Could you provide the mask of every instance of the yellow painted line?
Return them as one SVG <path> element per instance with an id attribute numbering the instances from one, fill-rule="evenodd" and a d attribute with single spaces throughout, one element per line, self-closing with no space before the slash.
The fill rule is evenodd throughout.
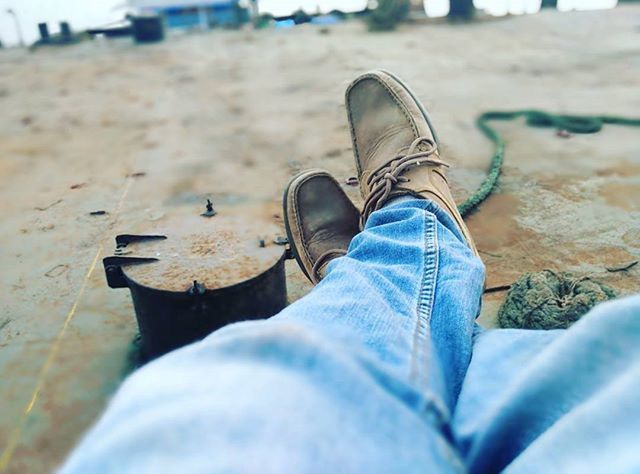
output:
<path id="1" fill-rule="evenodd" d="M 130 177 L 128 178 L 127 179 L 126 184 L 115 210 L 114 215 L 114 223 L 116 223 L 119 217 L 121 209 L 123 205 L 125 199 L 128 194 L 131 187 L 134 181 L 134 178 Z"/>
<path id="2" fill-rule="evenodd" d="M 79 304 L 87 286 L 88 282 L 96 267 L 103 250 L 102 243 L 98 248 L 88 269 L 82 281 L 82 283 L 71 308 L 66 317 L 63 325 L 52 344 L 49 350 L 48 355 L 36 379 L 36 384 L 28 403 L 22 413 L 19 422 L 13 430 L 10 436 L 7 444 L 0 458 L 0 473 L 5 472 L 11 460 L 22 434 L 25 425 L 39 397 L 45 382 L 47 374 L 56 357 L 67 329 L 77 311 Z M 132 185 L 133 179 L 129 178 L 122 193 L 114 213 L 114 223 L 118 221 L 119 214 L 125 199 Z"/>
<path id="3" fill-rule="evenodd" d="M 85 275 L 82 284 L 75 300 L 65 319 L 64 323 L 61 329 L 58 333 L 50 349 L 47 357 L 38 375 L 36 385 L 29 402 L 21 415 L 21 419 L 13 431 L 6 447 L 0 459 L 0 472 L 4 472 L 9 464 L 29 415 L 33 409 L 42 389 L 47 374 L 59 350 L 62 340 L 71 321 L 76 313 L 80 300 L 86 288 L 89 279 L 94 271 L 102 251 L 102 246 L 100 246 L 97 251 L 88 270 Z"/>

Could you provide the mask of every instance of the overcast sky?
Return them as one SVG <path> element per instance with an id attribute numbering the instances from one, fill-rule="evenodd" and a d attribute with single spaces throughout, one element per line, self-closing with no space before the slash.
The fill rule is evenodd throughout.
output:
<path id="1" fill-rule="evenodd" d="M 0 0 L 0 40 L 7 45 L 15 44 L 17 40 L 16 28 L 13 17 L 5 12 L 10 7 L 17 13 L 26 42 L 31 43 L 38 38 L 37 23 L 47 21 L 51 32 L 58 32 L 58 22 L 62 20 L 70 21 L 72 28 L 80 29 L 103 24 L 123 18 L 125 0 Z M 308 11 L 314 11 L 318 5 L 325 12 L 337 7 L 343 10 L 360 9 L 366 4 L 367 0 L 259 0 L 260 11 L 269 11 L 277 15 L 287 14 L 302 6 Z M 488 9 L 495 14 L 534 12 L 539 9 L 540 0 L 475 0 L 476 5 Z M 584 8 L 610 8 L 616 4 L 618 0 L 558 0 L 559 8 L 564 10 L 580 6 Z M 447 14 L 449 0 L 427 0 L 427 12 L 434 16 Z"/>

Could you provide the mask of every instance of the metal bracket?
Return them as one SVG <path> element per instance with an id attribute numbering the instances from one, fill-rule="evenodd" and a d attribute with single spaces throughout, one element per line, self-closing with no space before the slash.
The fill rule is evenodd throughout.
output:
<path id="1" fill-rule="evenodd" d="M 108 285 L 112 288 L 124 288 L 129 286 L 122 270 L 122 266 L 140 264 L 158 261 L 158 258 L 134 257 L 112 256 L 103 259 L 103 263 Z"/>
<path id="2" fill-rule="evenodd" d="M 159 240 L 164 240 L 168 238 L 163 235 L 145 235 L 127 234 L 117 235 L 115 239 L 117 247 L 124 247 L 131 243 L 146 241 Z"/>

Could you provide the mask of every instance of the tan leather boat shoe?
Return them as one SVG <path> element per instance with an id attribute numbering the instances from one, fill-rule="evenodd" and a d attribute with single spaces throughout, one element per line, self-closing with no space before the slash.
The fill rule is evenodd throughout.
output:
<path id="1" fill-rule="evenodd" d="M 293 178 L 286 189 L 283 202 L 285 226 L 292 252 L 305 275 L 316 285 L 324 277 L 328 263 L 335 258 L 345 255 L 352 239 L 359 231 L 359 212 L 346 195 L 336 180 L 326 172 L 321 170 L 308 170 Z"/>
<path id="2" fill-rule="evenodd" d="M 445 172 L 449 165 L 439 158 L 438 141 L 425 109 L 408 87 L 397 77 L 385 71 L 373 71 L 360 76 L 351 83 L 346 92 L 346 104 L 361 192 L 365 201 L 360 224 L 362 228 L 370 214 L 379 209 L 394 196 L 409 195 L 433 201 L 449 214 L 457 224 L 474 254 L 478 255 L 474 242 L 458 210 L 448 185 Z"/>

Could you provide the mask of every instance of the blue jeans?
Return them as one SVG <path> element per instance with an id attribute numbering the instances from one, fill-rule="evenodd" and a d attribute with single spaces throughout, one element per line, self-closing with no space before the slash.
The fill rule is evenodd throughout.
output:
<path id="1" fill-rule="evenodd" d="M 127 379 L 96 426 L 85 437 L 61 469 L 65 473 L 321 472 L 496 472 L 636 472 L 640 471 L 640 299 L 636 296 L 601 305 L 567 331 L 483 330 L 475 324 L 483 289 L 484 267 L 467 247 L 451 219 L 431 202 L 404 198 L 372 214 L 365 230 L 353 239 L 347 256 L 332 261 L 327 276 L 312 292 L 270 320 L 233 324 L 198 342 L 153 361 Z"/>

